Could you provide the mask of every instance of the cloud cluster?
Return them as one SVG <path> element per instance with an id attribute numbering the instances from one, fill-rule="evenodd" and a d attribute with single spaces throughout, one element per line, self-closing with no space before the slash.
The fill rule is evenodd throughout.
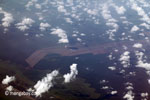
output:
<path id="1" fill-rule="evenodd" d="M 33 92 L 34 92 L 36 97 L 38 97 L 42 95 L 42 94 L 46 92 L 52 87 L 53 87 L 54 83 L 53 83 L 55 78 L 56 78 L 57 75 L 58 77 L 59 71 L 57 70 L 55 70 L 53 71 L 45 76 L 45 77 L 40 80 L 34 85 L 34 89 L 30 88 L 26 91 Z M 75 79 L 77 74 L 78 74 L 77 65 L 78 64 L 72 64 L 70 67 L 70 73 L 66 73 L 68 74 L 63 75 L 64 81 L 64 83 L 68 83 L 72 80 Z"/>
<path id="2" fill-rule="evenodd" d="M 63 76 L 65 80 L 63 81 L 66 83 L 68 83 L 72 80 L 76 78 L 76 75 L 78 75 L 77 64 L 72 64 L 70 67 L 70 73 L 68 73 Z"/>
<path id="3" fill-rule="evenodd" d="M 134 25 L 131 29 L 131 33 L 138 31 L 140 28 L 138 26 Z"/>
<path id="4" fill-rule="evenodd" d="M 131 4 L 131 8 L 137 12 L 139 16 L 143 17 L 141 19 L 143 22 L 144 20 L 147 27 L 145 27 L 149 29 L 150 28 L 149 23 L 150 25 L 150 19 L 142 7 L 139 7 L 135 0 L 130 0 Z"/>
<path id="5" fill-rule="evenodd" d="M 4 18 L 2 18 L 2 26 L 6 28 L 9 27 L 14 20 L 12 14 L 5 11 L 1 8 L 0 9 L 0 13 L 4 14 Z"/>
<path id="6" fill-rule="evenodd" d="M 40 23 L 40 29 L 41 31 L 45 31 L 47 29 L 45 28 L 49 28 L 51 25 L 47 23 Z"/>
<path id="7" fill-rule="evenodd" d="M 67 13 L 67 12 L 63 5 L 59 5 L 57 9 L 59 12 Z"/>
<path id="8" fill-rule="evenodd" d="M 140 67 L 146 69 L 148 71 L 150 71 L 150 63 L 148 63 L 143 59 L 144 57 L 144 53 L 142 52 L 136 51 L 135 54 L 136 55 L 138 60 L 137 63 L 136 67 Z"/>
<path id="9" fill-rule="evenodd" d="M 30 18 L 24 18 L 21 22 L 16 24 L 16 26 L 19 30 L 24 31 L 30 28 L 35 21 Z"/>
<path id="10" fill-rule="evenodd" d="M 116 23 L 117 21 L 117 20 L 113 18 L 110 11 L 109 12 L 109 7 L 107 2 L 106 4 L 102 5 L 102 12 L 101 13 L 103 17 L 106 21 L 106 25 L 113 28 L 114 29 L 111 29 L 107 30 L 107 34 L 109 35 L 109 39 L 114 40 L 116 40 L 114 38 L 115 34 L 113 33 L 117 32 L 117 31 L 119 27 L 120 26 Z"/>
<path id="11" fill-rule="evenodd" d="M 123 66 L 124 67 L 128 67 L 130 64 L 130 55 L 129 57 L 130 52 L 129 51 L 125 51 L 120 57 L 119 61 L 121 61 L 121 63 Z"/>
<path id="12" fill-rule="evenodd" d="M 120 15 L 122 15 L 126 12 L 126 8 L 125 10 L 124 6 L 120 6 L 120 7 L 114 4 L 114 3 L 110 4 L 115 8 L 116 12 Z"/>
<path id="13" fill-rule="evenodd" d="M 56 35 L 61 38 L 59 40 L 58 43 L 69 43 L 69 41 L 66 33 L 63 29 L 59 28 L 52 28 L 54 29 L 50 29 L 53 31 L 50 33 Z"/>
<path id="14" fill-rule="evenodd" d="M 72 24 L 74 22 L 69 18 L 65 18 L 66 22 Z"/>
<path id="15" fill-rule="evenodd" d="M 146 93 L 141 93 L 142 100 L 148 100 L 149 93 L 148 95 L 147 91 Z"/>
<path id="16" fill-rule="evenodd" d="M 132 91 L 128 91 L 124 96 L 123 98 L 127 100 L 134 100 L 133 92 Z"/>
<path id="17" fill-rule="evenodd" d="M 8 85 L 10 82 L 15 81 L 15 76 L 10 76 L 6 75 L 6 78 L 2 80 L 2 84 L 4 84 Z"/>
<path id="18" fill-rule="evenodd" d="M 123 99 L 130 100 L 134 100 L 134 96 L 133 89 L 134 89 L 132 83 L 128 83 L 125 85 L 129 85 L 125 88 L 128 90 L 127 92 L 123 97 Z"/>
<path id="19" fill-rule="evenodd" d="M 35 92 L 35 96 L 37 97 L 42 95 L 40 94 L 47 92 L 52 86 L 53 88 L 53 81 L 52 83 L 53 79 L 60 73 L 56 70 L 55 70 L 50 73 L 45 76 L 47 77 L 45 77 L 41 80 L 37 82 L 34 86 Z"/>
<path id="20" fill-rule="evenodd" d="M 29 0 L 25 6 L 27 9 L 28 11 L 30 8 L 30 7 L 37 3 L 38 0 L 30 0 L 30 2 Z"/>
<path id="21" fill-rule="evenodd" d="M 142 48 L 144 46 L 140 43 L 136 43 L 132 46 L 135 48 Z"/>

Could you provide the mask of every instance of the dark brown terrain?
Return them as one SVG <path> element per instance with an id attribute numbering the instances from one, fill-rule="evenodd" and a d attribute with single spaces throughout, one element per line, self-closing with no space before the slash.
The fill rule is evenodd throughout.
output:
<path id="1" fill-rule="evenodd" d="M 140 41 L 136 41 L 130 42 L 132 41 L 122 42 L 116 42 L 103 44 L 91 46 L 76 45 L 69 47 L 71 46 L 67 46 L 51 47 L 45 48 L 38 50 L 37 50 L 26 59 L 26 61 L 29 65 L 29 67 L 33 68 L 37 63 L 47 55 L 50 54 L 60 54 L 62 56 L 74 56 L 84 54 L 88 54 L 90 53 L 94 55 L 99 54 L 109 53 L 114 51 L 116 48 L 119 52 L 123 52 L 124 50 L 122 46 L 123 46 L 123 45 L 128 47 L 128 51 L 133 51 L 137 48 L 133 48 L 134 43 L 139 43 L 144 44 L 143 47 L 144 48 L 148 49 L 149 45 L 150 47 L 150 43 L 149 41 L 141 40 Z"/>

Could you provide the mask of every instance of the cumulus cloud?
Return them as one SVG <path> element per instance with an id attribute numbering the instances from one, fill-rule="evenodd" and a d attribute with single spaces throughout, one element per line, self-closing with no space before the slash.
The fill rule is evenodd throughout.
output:
<path id="1" fill-rule="evenodd" d="M 76 78 L 76 75 L 78 75 L 77 64 L 72 64 L 70 67 L 70 73 L 68 73 L 63 76 L 65 80 L 63 81 L 66 83 L 68 83 L 72 80 Z"/>
<path id="2" fill-rule="evenodd" d="M 111 14 L 109 8 L 108 4 L 104 4 L 103 6 L 102 4 L 102 12 L 101 13 L 103 17 L 106 21 L 106 25 L 113 28 L 113 29 L 108 30 L 107 33 L 109 36 L 110 41 L 111 40 L 115 40 L 114 36 L 116 35 L 113 33 L 117 32 L 117 31 L 119 27 L 119 26 L 116 22 L 118 21 L 114 19 Z"/>
<path id="3" fill-rule="evenodd" d="M 149 93 L 148 95 L 147 91 L 146 93 L 141 93 L 142 100 L 148 100 Z"/>
<path id="4" fill-rule="evenodd" d="M 45 77 L 41 80 L 40 80 L 34 85 L 35 93 L 36 97 L 41 96 L 41 94 L 47 92 L 52 86 L 53 88 L 53 81 L 52 83 L 53 79 L 60 73 L 56 70 L 55 70 L 50 73 L 45 76 L 47 77 Z"/>
<path id="5" fill-rule="evenodd" d="M 121 15 L 125 13 L 126 9 L 125 10 L 124 6 L 121 6 L 119 7 L 114 4 L 111 5 L 115 8 L 115 9 L 117 13 Z"/>
<path id="6" fill-rule="evenodd" d="M 77 41 L 82 42 L 82 39 L 81 38 L 77 38 Z"/>
<path id="7" fill-rule="evenodd" d="M 147 23 L 143 23 L 138 26 L 142 26 L 146 28 L 146 29 L 150 29 L 150 27 Z"/>
<path id="8" fill-rule="evenodd" d="M 5 11 L 1 8 L 0 9 L 0 13 L 4 14 L 4 18 L 2 18 L 2 26 L 7 28 L 8 27 L 9 27 L 14 20 L 12 14 Z"/>
<path id="9" fill-rule="evenodd" d="M 139 67 L 143 68 L 147 70 L 150 70 L 150 63 L 147 63 L 142 61 L 138 61 L 137 67 Z"/>
<path id="10" fill-rule="evenodd" d="M 127 92 L 123 97 L 123 99 L 130 100 L 134 100 L 134 94 L 132 90 L 134 89 L 133 86 L 133 84 L 129 82 L 127 82 L 126 85 L 127 85 L 126 89 L 129 90 Z"/>
<path id="11" fill-rule="evenodd" d="M 101 79 L 100 84 L 106 83 L 110 82 L 106 80 L 102 80 Z"/>
<path id="12" fill-rule="evenodd" d="M 112 53 L 108 55 L 109 60 L 112 60 L 116 58 L 114 57 L 113 57 Z"/>
<path id="13" fill-rule="evenodd" d="M 139 30 L 139 26 L 138 28 L 135 24 L 131 29 L 131 32 L 135 32 Z"/>
<path id="14" fill-rule="evenodd" d="M 66 13 L 67 12 L 63 5 L 59 5 L 57 9 L 58 9 L 59 13 L 60 12 Z"/>
<path id="15" fill-rule="evenodd" d="M 116 67 L 114 66 L 109 66 L 108 69 L 113 70 L 111 71 L 116 70 Z"/>
<path id="16" fill-rule="evenodd" d="M 143 45 L 140 43 L 136 43 L 132 46 L 135 48 L 142 48 Z"/>
<path id="17" fill-rule="evenodd" d="M 19 30 L 24 31 L 30 28 L 34 22 L 35 21 L 30 18 L 24 18 L 21 22 L 16 24 L 16 26 Z"/>
<path id="18" fill-rule="evenodd" d="M 35 4 L 35 8 L 40 9 L 42 8 L 40 4 Z"/>
<path id="19" fill-rule="evenodd" d="M 131 4 L 131 8 L 137 12 L 139 16 L 143 17 L 141 19 L 141 20 L 146 22 L 146 23 L 150 24 L 150 19 L 142 7 L 139 7 L 135 0 L 130 0 Z"/>
<path id="20" fill-rule="evenodd" d="M 120 6 L 117 10 L 119 15 L 120 14 L 124 14 L 126 10 L 122 5 L 121 8 Z"/>
<path id="21" fill-rule="evenodd" d="M 134 100 L 133 92 L 132 91 L 128 91 L 124 96 L 123 98 L 127 100 Z"/>
<path id="22" fill-rule="evenodd" d="M 136 67 L 140 67 L 145 69 L 149 71 L 150 69 L 150 63 L 148 63 L 143 60 L 144 56 L 144 53 L 142 52 L 136 51 L 135 54 L 136 55 L 138 60 L 137 63 Z"/>
<path id="23" fill-rule="evenodd" d="M 111 91 L 112 96 L 113 95 L 117 94 L 117 91 Z"/>
<path id="24" fill-rule="evenodd" d="M 45 31 L 47 29 L 45 28 L 49 28 L 51 25 L 47 23 L 40 23 L 40 29 L 41 31 Z"/>
<path id="25" fill-rule="evenodd" d="M 121 61 L 121 63 L 123 66 L 124 67 L 128 67 L 130 64 L 130 55 L 129 57 L 130 52 L 129 51 L 125 51 L 120 57 L 119 61 Z"/>
<path id="26" fill-rule="evenodd" d="M 100 88 L 106 90 L 110 88 L 107 86 L 103 86 L 104 87 Z"/>
<path id="27" fill-rule="evenodd" d="M 4 12 L 4 18 L 2 20 L 3 23 L 1 24 L 5 27 L 9 27 L 10 25 L 13 21 L 14 20 L 12 15 L 10 13 Z"/>
<path id="28" fill-rule="evenodd" d="M 53 88 L 54 83 L 53 85 L 54 78 L 60 73 L 56 70 L 53 71 L 45 76 L 45 77 L 40 80 L 34 85 L 34 89 L 30 88 L 26 91 L 33 92 L 34 92 L 36 97 L 40 96 L 44 93 L 48 91 L 52 86 Z M 64 82 L 67 83 L 76 78 L 77 73 L 78 75 L 77 64 L 72 64 L 70 67 L 70 73 L 64 74 L 63 77 L 65 78 Z"/>
<path id="29" fill-rule="evenodd" d="M 65 18 L 66 22 L 72 24 L 74 22 L 69 18 Z"/>
<path id="30" fill-rule="evenodd" d="M 2 80 L 2 84 L 6 84 L 6 85 L 13 81 L 15 81 L 15 76 L 10 76 L 6 75 L 6 78 Z"/>
<path id="31" fill-rule="evenodd" d="M 91 15 L 96 15 L 97 14 L 97 10 L 95 9 L 93 10 L 89 9 L 88 8 L 87 13 Z"/>
<path id="32" fill-rule="evenodd" d="M 30 0 L 30 2 L 29 0 L 25 6 L 28 11 L 30 7 L 37 3 L 38 0 Z"/>
<path id="33" fill-rule="evenodd" d="M 63 29 L 59 28 L 52 28 L 54 29 L 50 29 L 53 31 L 50 33 L 56 35 L 61 38 L 59 40 L 58 43 L 69 43 L 69 41 L 66 33 Z"/>
<path id="34" fill-rule="evenodd" d="M 144 55 L 144 53 L 143 52 L 135 51 L 135 55 L 137 56 L 138 61 L 141 61 Z"/>

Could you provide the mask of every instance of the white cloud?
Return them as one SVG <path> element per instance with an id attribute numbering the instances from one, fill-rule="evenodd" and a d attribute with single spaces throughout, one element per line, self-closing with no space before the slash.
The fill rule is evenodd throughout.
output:
<path id="1" fill-rule="evenodd" d="M 41 94 L 47 92 L 52 86 L 53 88 L 53 81 L 52 83 L 53 79 L 60 73 L 56 70 L 55 70 L 50 73 L 45 76 L 47 77 L 45 77 L 41 80 L 37 82 L 34 86 L 35 92 L 36 97 L 41 96 Z"/>
<path id="2" fill-rule="evenodd" d="M 77 64 L 72 64 L 70 67 L 70 73 L 68 73 L 63 76 L 65 80 L 63 81 L 66 83 L 68 83 L 72 80 L 76 78 L 76 75 L 78 75 Z"/>
<path id="3" fill-rule="evenodd" d="M 29 0 L 25 6 L 27 9 L 28 11 L 30 7 L 37 3 L 38 0 L 30 0 L 30 2 Z"/>
<path id="4" fill-rule="evenodd" d="M 104 89 L 105 90 L 110 88 L 108 86 L 104 86 L 100 89 Z"/>
<path id="5" fill-rule="evenodd" d="M 2 84 L 6 84 L 6 85 L 13 81 L 15 81 L 15 76 L 10 76 L 6 75 L 6 78 L 2 80 Z"/>
<path id="6" fill-rule="evenodd" d="M 8 91 L 12 91 L 13 90 L 13 86 L 9 86 L 5 89 Z"/>
<path id="7" fill-rule="evenodd" d="M 150 79 L 148 79 L 148 83 L 150 84 Z"/>
<path id="8" fill-rule="evenodd" d="M 35 4 L 35 8 L 40 9 L 42 8 L 40 4 Z"/>
<path id="9" fill-rule="evenodd" d="M 88 8 L 87 13 L 91 15 L 96 15 L 97 14 L 97 10 L 95 9 L 93 10 L 89 9 Z"/>
<path id="10" fill-rule="evenodd" d="M 112 53 L 108 55 L 109 60 L 112 60 L 116 58 L 114 57 L 113 57 Z"/>
<path id="11" fill-rule="evenodd" d="M 126 88 L 128 91 L 127 92 L 123 97 L 123 99 L 130 100 L 134 100 L 134 94 L 132 90 L 134 89 L 133 86 L 133 84 L 128 82 L 125 84 L 128 85 Z"/>
<path id="12" fill-rule="evenodd" d="M 102 80 L 101 79 L 100 84 L 106 83 L 110 82 L 106 80 Z"/>
<path id="13" fill-rule="evenodd" d="M 141 93 L 141 97 L 144 98 L 148 98 L 148 93 L 147 92 L 145 93 Z M 142 100 L 146 100 L 148 99 L 144 99 Z"/>
<path id="14" fill-rule="evenodd" d="M 120 14 L 124 14 L 126 10 L 122 5 L 121 8 L 120 6 L 117 10 L 119 15 Z"/>
<path id="15" fill-rule="evenodd" d="M 53 28 L 51 34 L 54 34 L 58 36 L 59 37 L 61 38 L 59 40 L 58 43 L 69 43 L 69 41 L 66 33 L 63 29 L 59 28 Z"/>
<path id="16" fill-rule="evenodd" d="M 40 23 L 40 29 L 41 31 L 45 31 L 47 29 L 45 28 L 49 28 L 51 25 L 47 23 Z"/>
<path id="17" fill-rule="evenodd" d="M 12 14 L 5 11 L 1 8 L 0 9 L 0 13 L 4 14 L 4 18 L 2 18 L 2 26 L 6 28 L 9 27 L 14 20 Z"/>
<path id="18" fill-rule="evenodd" d="M 82 42 L 82 39 L 81 38 L 77 38 L 77 41 Z"/>
<path id="19" fill-rule="evenodd" d="M 140 67 L 145 69 L 149 71 L 150 69 L 150 63 L 145 62 L 143 59 L 144 53 L 142 52 L 136 51 L 135 54 L 136 55 L 138 60 L 137 63 L 136 67 Z"/>
<path id="20" fill-rule="evenodd" d="M 66 22 L 72 24 L 74 22 L 69 18 L 65 18 Z"/>
<path id="21" fill-rule="evenodd" d="M 140 43 L 136 43 L 132 46 L 135 48 L 142 48 L 143 45 Z"/>
<path id="22" fill-rule="evenodd" d="M 113 18 L 109 9 L 109 4 L 108 3 L 104 4 L 103 4 L 102 7 L 102 12 L 101 13 L 103 17 L 106 21 L 106 25 L 113 28 L 114 29 L 107 30 L 106 33 L 107 34 L 109 35 L 109 39 L 111 40 L 115 40 L 114 36 L 116 35 L 113 33 L 117 32 L 117 31 L 119 27 L 119 26 L 116 22 L 118 21 Z"/>
<path id="23" fill-rule="evenodd" d="M 125 13 L 126 9 L 125 10 L 124 6 L 122 6 L 118 7 L 117 5 L 113 4 L 112 5 L 115 9 L 117 13 L 121 15 Z"/>
<path id="24" fill-rule="evenodd" d="M 142 61 L 138 61 L 137 67 L 139 67 L 143 68 L 147 70 L 150 70 L 150 63 L 146 63 L 145 61 L 145 63 Z"/>
<path id="25" fill-rule="evenodd" d="M 113 95 L 117 94 L 117 91 L 111 91 L 112 96 Z"/>
<path id="26" fill-rule="evenodd" d="M 133 90 L 133 87 L 131 86 L 127 86 L 126 89 L 129 90 Z"/>
<path id="27" fill-rule="evenodd" d="M 58 9 L 59 13 L 60 12 L 66 13 L 67 12 L 63 5 L 59 5 L 57 9 Z"/>
<path id="28" fill-rule="evenodd" d="M 134 96 L 132 91 L 128 91 L 124 96 L 123 98 L 127 100 L 134 100 Z"/>
<path id="29" fill-rule="evenodd" d="M 133 11 L 134 9 L 138 14 L 138 15 L 142 17 L 141 20 L 145 21 L 146 23 L 150 24 L 150 19 L 148 15 L 147 15 L 142 7 L 139 7 L 137 3 L 135 2 L 137 1 L 131 0 L 130 0 Z"/>
<path id="30" fill-rule="evenodd" d="M 21 22 L 16 24 L 16 27 L 22 31 L 24 31 L 30 28 L 34 22 L 35 21 L 30 18 L 24 18 Z"/>
<path id="31" fill-rule="evenodd" d="M 144 55 L 144 53 L 143 52 L 135 51 L 135 55 L 136 55 L 138 60 L 141 61 Z"/>
<path id="32" fill-rule="evenodd" d="M 147 23 L 143 23 L 138 26 L 142 26 L 146 28 L 146 29 L 150 29 L 150 27 Z"/>
<path id="33" fill-rule="evenodd" d="M 129 57 L 130 52 L 129 51 L 125 51 L 120 57 L 119 61 L 121 61 L 121 63 L 123 66 L 124 67 L 128 67 L 130 64 L 130 55 Z"/>
<path id="34" fill-rule="evenodd" d="M 4 18 L 2 20 L 3 23 L 1 24 L 5 27 L 9 27 L 10 25 L 13 21 L 14 20 L 12 15 L 10 13 L 4 12 Z"/>
<path id="35" fill-rule="evenodd" d="M 111 71 L 116 70 L 116 67 L 114 66 L 109 66 L 108 69 L 113 70 Z"/>
<path id="36" fill-rule="evenodd" d="M 139 30 L 139 26 L 138 28 L 135 24 L 131 29 L 131 32 L 135 32 Z"/>

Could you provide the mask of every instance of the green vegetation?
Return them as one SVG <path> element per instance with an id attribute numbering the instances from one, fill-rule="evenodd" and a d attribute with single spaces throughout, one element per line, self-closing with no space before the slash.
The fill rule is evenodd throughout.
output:
<path id="1" fill-rule="evenodd" d="M 0 60 L 0 81 L 1 81 L 7 76 L 5 75 L 14 76 L 16 77 L 16 81 L 11 83 L 11 86 L 12 84 L 14 88 L 23 90 L 28 89 L 26 88 L 33 84 L 34 83 L 25 76 L 24 75 L 22 72 L 26 70 L 23 68 L 23 66 L 12 63 L 10 61 L 6 61 Z M 31 100 L 31 98 L 24 97 L 12 96 L 5 96 L 5 87 L 7 87 L 1 84 L 0 85 L 0 100 Z"/>
<path id="2" fill-rule="evenodd" d="M 38 99 L 45 100 L 82 100 L 92 100 L 96 99 L 100 97 L 100 94 L 96 93 L 95 89 L 90 86 L 90 84 L 86 83 L 84 79 L 78 78 L 75 80 L 67 84 L 63 83 L 64 78 L 63 80 L 62 75 L 59 75 L 55 80 L 54 87 L 49 90 L 49 92 L 43 94 L 42 96 L 43 97 Z M 46 73 L 50 73 L 52 71 L 48 70 L 28 69 L 24 69 L 26 68 L 24 66 L 12 63 L 10 61 L 6 61 L 0 60 L 0 81 L 5 78 L 6 75 L 12 76 L 12 75 L 16 77 L 16 81 L 11 83 L 12 86 L 16 89 L 20 91 L 24 91 L 30 87 L 31 87 L 40 79 L 46 75 Z M 5 87 L 7 86 L 3 86 L 1 83 L 0 86 L 0 100 L 30 100 L 34 98 L 27 97 L 9 96 L 5 96 Z M 53 97 L 53 99 L 51 98 L 49 97 Z"/>
<path id="3" fill-rule="evenodd" d="M 80 78 L 77 79 L 71 82 L 66 84 L 62 84 L 62 80 L 59 79 L 60 82 L 57 82 L 60 84 L 56 84 L 55 87 L 51 88 L 49 92 L 42 96 L 44 97 L 40 99 L 43 100 L 44 98 L 44 100 L 48 98 L 53 97 L 53 100 L 94 100 L 99 98 L 100 96 L 100 94 L 96 93 L 95 89 L 89 86 L 91 85 L 87 83 L 85 83 L 85 80 Z"/>

